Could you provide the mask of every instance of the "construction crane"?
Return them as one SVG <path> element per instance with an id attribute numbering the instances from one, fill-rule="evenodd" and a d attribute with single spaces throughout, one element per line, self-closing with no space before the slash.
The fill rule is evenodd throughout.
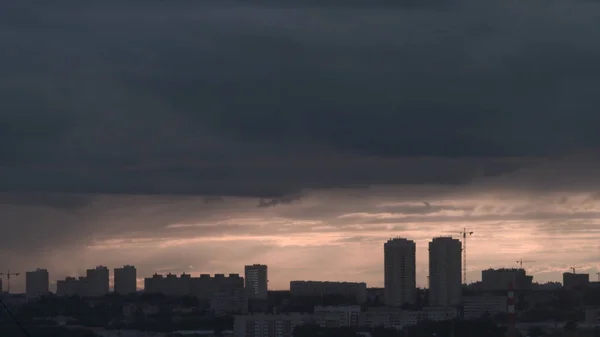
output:
<path id="1" fill-rule="evenodd" d="M 475 232 L 471 231 L 468 231 L 466 227 L 462 231 L 458 232 L 454 231 L 445 231 L 443 232 L 459 234 L 462 236 L 463 242 L 463 246 L 462 250 L 463 256 L 463 284 L 467 284 L 467 278 L 466 274 L 467 270 L 467 244 L 466 246 L 468 236 L 472 235 Z"/>
<path id="2" fill-rule="evenodd" d="M 0 276 L 6 276 L 7 282 L 7 292 L 10 293 L 10 282 L 11 276 L 18 276 L 21 274 L 19 273 L 11 273 L 9 269 L 7 272 L 8 273 L 0 273 Z"/>
<path id="3" fill-rule="evenodd" d="M 579 266 L 577 267 L 569 267 L 569 269 L 571 269 L 573 274 L 576 274 L 576 268 L 582 268 Z"/>
<path id="4" fill-rule="evenodd" d="M 523 269 L 523 263 L 527 263 L 534 262 L 536 261 L 528 261 L 521 259 L 516 261 L 520 266 L 521 269 Z"/>

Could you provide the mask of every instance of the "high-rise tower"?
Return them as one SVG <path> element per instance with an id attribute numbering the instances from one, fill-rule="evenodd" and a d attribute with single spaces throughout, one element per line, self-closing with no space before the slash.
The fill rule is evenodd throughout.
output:
<path id="1" fill-rule="evenodd" d="M 395 238 L 387 241 L 384 245 L 384 256 L 385 284 L 384 295 L 386 305 L 399 307 L 408 304 L 414 304 L 416 301 L 416 245 L 414 241 L 403 238 Z"/>
<path id="2" fill-rule="evenodd" d="M 37 269 L 33 271 L 26 272 L 26 297 L 29 299 L 34 299 L 43 296 L 47 295 L 49 292 L 49 272 L 45 269 Z"/>
<path id="3" fill-rule="evenodd" d="M 245 286 L 247 297 L 250 299 L 267 299 L 268 294 L 267 291 L 268 287 L 267 266 L 258 264 L 254 264 L 245 266 Z"/>
<path id="4" fill-rule="evenodd" d="M 429 244 L 429 302 L 430 306 L 456 306 L 460 305 L 462 298 L 461 272 L 462 268 L 461 257 L 462 246 L 460 240 L 449 237 L 436 237 Z"/>
<path id="5" fill-rule="evenodd" d="M 137 272 L 135 266 L 125 265 L 123 268 L 114 268 L 114 292 L 118 294 L 125 295 L 131 294 L 137 292 Z"/>

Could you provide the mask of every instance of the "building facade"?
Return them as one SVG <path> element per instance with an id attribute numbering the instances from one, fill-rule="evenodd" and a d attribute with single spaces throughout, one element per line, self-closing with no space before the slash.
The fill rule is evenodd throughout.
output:
<path id="1" fill-rule="evenodd" d="M 57 287 L 56 296 L 78 296 L 82 297 L 86 296 L 87 280 L 85 277 L 81 277 L 77 278 L 73 277 L 67 277 L 63 280 L 57 280 Z"/>
<path id="2" fill-rule="evenodd" d="M 33 299 L 41 297 L 47 295 L 49 292 L 49 272 L 45 269 L 37 269 L 33 271 L 26 272 L 26 295 L 27 299 Z"/>
<path id="3" fill-rule="evenodd" d="M 588 286 L 590 282 L 589 281 L 589 274 L 580 274 L 567 272 L 563 274 L 563 287 L 568 290 L 579 288 L 584 288 Z"/>
<path id="4" fill-rule="evenodd" d="M 462 268 L 461 256 L 462 248 L 461 241 L 450 237 L 439 237 L 433 239 L 429 244 L 429 306 L 457 306 L 461 304 L 462 288 L 461 272 Z"/>
<path id="5" fill-rule="evenodd" d="M 126 264 L 123 268 L 114 268 L 114 292 L 118 294 L 125 295 L 131 294 L 137 292 L 137 271 L 135 267 Z"/>
<path id="6" fill-rule="evenodd" d="M 414 241 L 403 238 L 395 238 L 387 241 L 384 245 L 384 269 L 385 277 L 384 296 L 386 305 L 399 307 L 408 304 L 414 304 L 416 301 L 416 245 Z"/>
<path id="7" fill-rule="evenodd" d="M 254 264 L 245 266 L 245 286 L 248 299 L 267 299 L 268 289 L 268 282 L 267 265 Z"/>
<path id="8" fill-rule="evenodd" d="M 472 296 L 464 297 L 463 302 L 463 311 L 464 319 L 477 319 L 485 315 L 494 315 L 507 312 L 507 300 L 506 296 L 483 295 L 485 296 Z"/>
<path id="9" fill-rule="evenodd" d="M 526 271 L 524 269 L 508 268 L 503 268 L 501 269 L 491 269 L 483 270 L 482 273 L 481 290 L 486 291 L 504 291 L 508 289 L 511 282 L 515 291 L 531 290 L 532 284 L 533 276 L 526 275 Z"/>
<path id="10" fill-rule="evenodd" d="M 229 274 L 229 277 L 224 274 L 215 274 L 213 278 L 208 274 L 202 274 L 198 277 L 192 277 L 188 274 L 183 273 L 180 277 L 174 274 L 168 274 L 165 276 L 156 274 L 149 278 L 144 278 L 144 292 L 149 293 L 158 293 L 170 296 L 183 296 L 190 295 L 196 297 L 201 300 L 210 300 L 213 294 L 221 290 L 244 289 L 244 279 L 237 274 Z"/>
<path id="11" fill-rule="evenodd" d="M 275 315 L 265 314 L 256 314 L 239 316 L 235 316 L 234 323 L 234 337 L 293 337 L 294 327 L 315 321 L 314 315 L 297 313 L 290 313 L 288 314 Z"/>
<path id="12" fill-rule="evenodd" d="M 103 296 L 109 293 L 109 279 L 110 277 L 108 268 L 104 266 L 98 266 L 93 269 L 89 269 L 86 271 L 87 287 L 86 295 L 90 297 L 98 297 Z"/>
<path id="13" fill-rule="evenodd" d="M 314 312 L 318 325 L 322 327 L 336 328 L 341 327 L 358 327 L 360 323 L 361 307 L 357 305 L 352 305 L 350 306 L 314 306 Z"/>

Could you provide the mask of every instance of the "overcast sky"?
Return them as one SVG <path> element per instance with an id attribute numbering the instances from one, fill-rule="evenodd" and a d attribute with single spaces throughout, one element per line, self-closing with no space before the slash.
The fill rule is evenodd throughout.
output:
<path id="1" fill-rule="evenodd" d="M 468 280 L 479 280 L 481 268 L 516 267 L 518 258 L 534 261 L 524 265 L 537 281 L 561 281 L 561 274 L 572 266 L 596 279 L 600 266 L 600 155 L 600 61 L 600 4 L 592 1 L 480 0 L 317 1 L 251 2 L 215 1 L 63 1 L 33 5 L 28 1 L 0 2 L 0 258 L 0 269 L 22 272 L 40 267 L 49 269 L 52 282 L 102 263 L 111 268 L 135 263 L 140 278 L 158 273 L 243 273 L 244 264 L 267 263 L 271 288 L 285 289 L 293 279 L 366 281 L 369 286 L 383 286 L 383 242 L 397 235 L 417 241 L 417 284 L 425 286 L 427 273 L 427 242 L 434 236 L 453 234 L 466 226 L 475 232 L 468 242 Z M 13 290 L 23 291 L 24 276 L 13 278 Z"/>

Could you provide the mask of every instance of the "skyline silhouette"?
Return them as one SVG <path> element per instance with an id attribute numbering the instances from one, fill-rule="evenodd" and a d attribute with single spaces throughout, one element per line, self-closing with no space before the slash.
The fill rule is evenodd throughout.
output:
<path id="1" fill-rule="evenodd" d="M 600 282 L 600 273 L 595 269 L 578 264 L 572 265 L 561 271 L 557 271 L 560 277 L 556 279 L 539 279 L 539 273 L 537 280 L 535 275 L 530 272 L 536 268 L 528 268 L 525 266 L 536 262 L 522 259 L 515 260 L 512 264 L 492 266 L 478 270 L 470 270 L 466 275 L 478 275 L 474 280 L 469 279 L 463 280 L 462 284 L 471 284 L 481 281 L 481 274 L 484 270 L 491 269 L 523 269 L 529 275 L 534 276 L 533 283 L 540 283 L 554 282 L 563 283 L 563 273 L 589 274 L 589 282 Z M 294 281 L 321 281 L 344 282 L 366 282 L 368 287 L 383 288 L 383 274 L 378 276 L 370 276 L 377 281 L 368 282 L 363 279 L 352 278 L 352 279 L 333 278 L 329 279 L 320 279 L 312 277 L 310 274 L 303 274 L 304 278 L 297 278 L 286 280 L 273 280 L 272 276 L 269 277 L 270 290 L 289 290 L 289 282 Z M 195 272 L 170 270 L 172 271 L 155 271 L 150 274 L 142 275 L 138 272 L 136 282 L 138 291 L 144 291 L 144 279 L 150 278 L 154 275 L 163 275 L 173 274 L 177 276 L 184 274 L 197 277 L 201 274 L 227 274 L 245 275 L 237 270 L 239 267 L 235 270 L 223 270 L 211 273 L 203 271 Z M 19 285 L 19 276 L 22 276 L 23 284 L 25 280 L 25 272 L 12 272 L 8 271 L 4 273 L 0 273 L 0 279 L 3 279 L 3 291 L 7 291 L 9 285 L 13 289 L 12 293 L 17 292 L 22 289 Z M 81 273 L 66 275 L 59 278 L 54 277 L 50 270 L 50 290 L 55 293 L 57 281 L 72 277 L 77 278 L 85 275 L 85 271 Z M 419 272 L 425 269 L 427 274 L 430 267 L 429 263 L 424 267 L 419 264 L 418 255 L 415 255 L 417 284 L 417 288 L 428 288 L 427 283 L 423 284 L 419 282 Z M 95 267 L 108 267 L 109 271 L 108 281 L 111 291 L 114 286 L 114 270 L 129 266 L 129 264 L 111 267 L 104 264 L 99 264 Z M 433 240 L 441 238 L 451 238 L 462 244 L 462 240 L 461 236 L 444 234 L 430 238 L 427 242 L 428 246 Z M 269 275 L 273 273 L 277 276 L 277 270 L 271 267 Z M 429 275 L 425 275 L 426 282 L 429 282 Z M 8 279 L 9 273 L 12 277 L 9 284 Z M 417 253 L 420 247 L 416 243 Z M 460 268 L 461 275 L 465 268 Z M 277 284 L 276 288 L 273 288 L 272 284 Z M 459 264 L 462 260 L 462 253 L 460 259 Z M 380 244 L 384 246 L 385 241 Z M 395 237 L 397 238 L 406 239 L 402 237 Z M 15 283 L 18 285 L 15 290 Z M 241 269 L 244 269 L 243 264 Z"/>

